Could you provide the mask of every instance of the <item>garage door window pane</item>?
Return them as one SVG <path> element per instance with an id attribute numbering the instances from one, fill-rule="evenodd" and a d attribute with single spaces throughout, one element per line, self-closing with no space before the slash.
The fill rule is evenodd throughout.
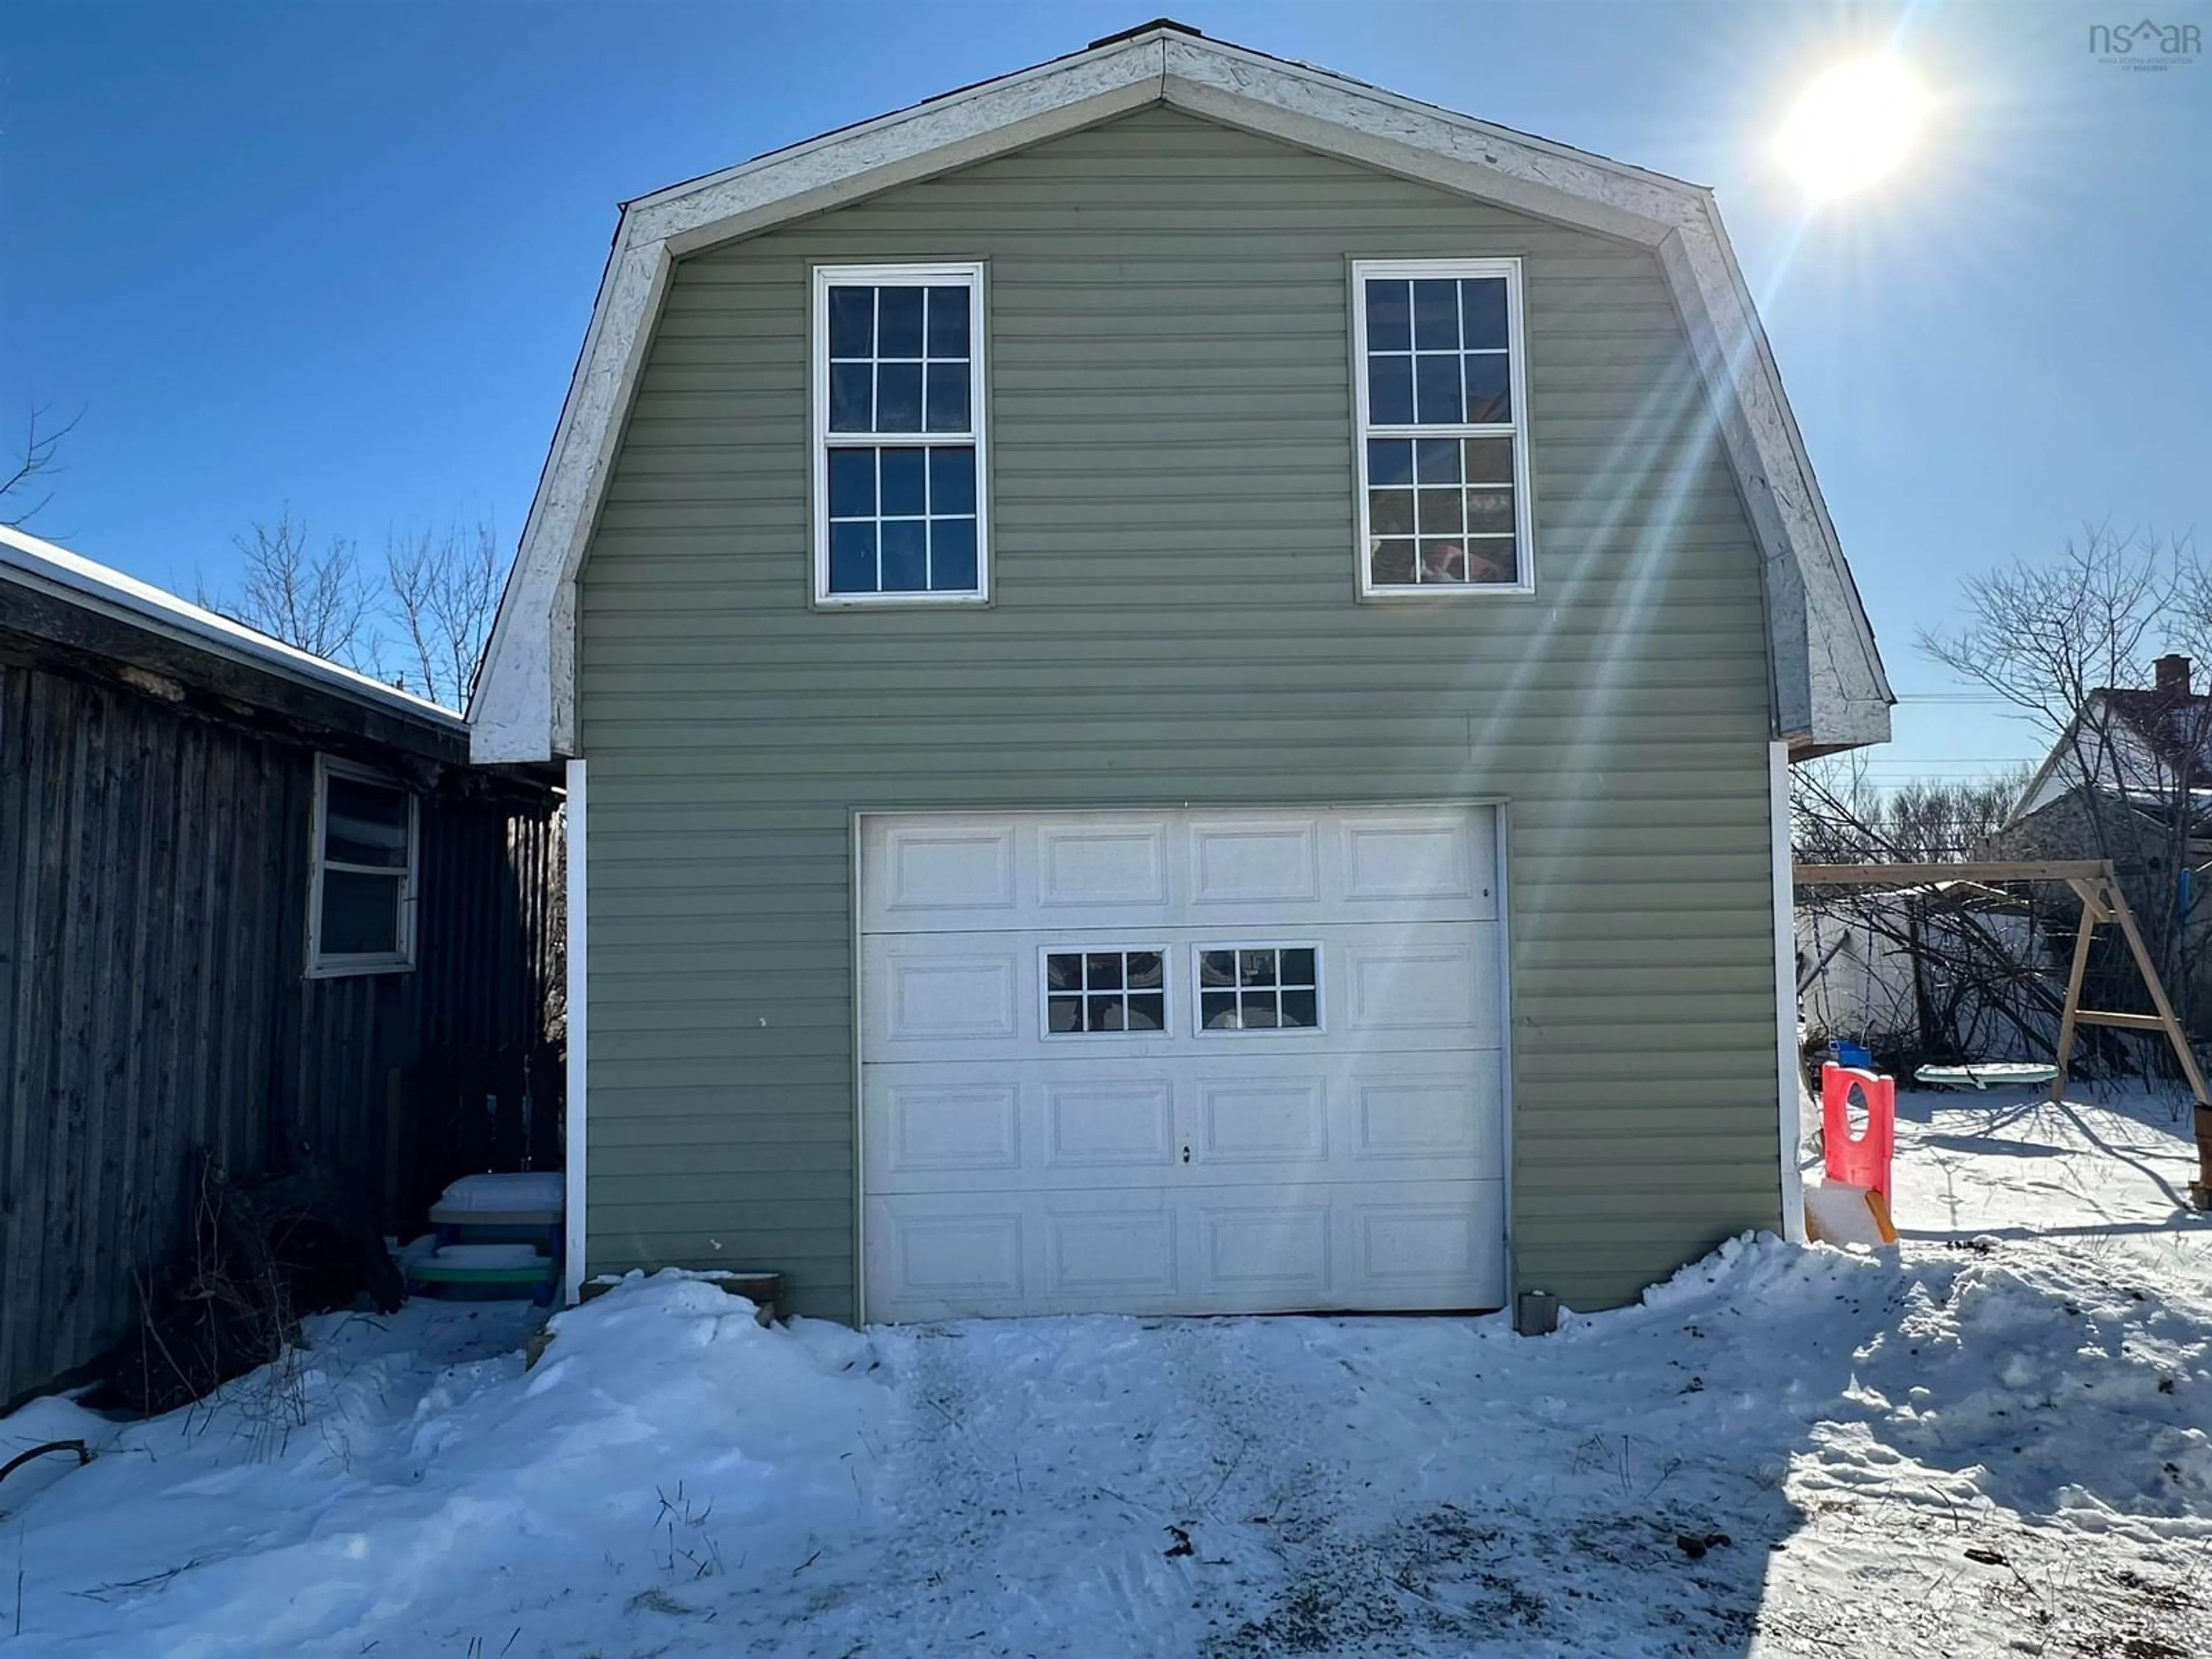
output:
<path id="1" fill-rule="evenodd" d="M 1198 952 L 1200 1030 L 1313 1029 L 1318 1026 L 1318 951 L 1314 947 L 1258 946 L 1205 949 Z"/>
<path id="2" fill-rule="evenodd" d="M 1164 952 L 1157 950 L 1124 951 L 1072 951 L 1048 952 L 1045 957 L 1046 1035 L 1155 1033 L 1167 1030 Z"/>

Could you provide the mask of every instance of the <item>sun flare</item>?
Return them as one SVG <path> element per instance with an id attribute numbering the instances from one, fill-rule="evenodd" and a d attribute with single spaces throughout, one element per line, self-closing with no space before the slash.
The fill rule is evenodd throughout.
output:
<path id="1" fill-rule="evenodd" d="M 1915 76 L 1893 57 L 1879 56 L 1836 65 L 1821 74 L 1796 100 L 1784 122 L 1776 147 L 1782 165 L 1812 199 L 1824 201 L 1856 191 L 1894 171 L 1913 150 L 1924 125 L 1929 100 Z"/>

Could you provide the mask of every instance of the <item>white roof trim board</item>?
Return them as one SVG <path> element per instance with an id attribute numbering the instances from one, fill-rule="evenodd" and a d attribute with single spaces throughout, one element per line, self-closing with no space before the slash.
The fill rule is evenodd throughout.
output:
<path id="1" fill-rule="evenodd" d="M 0 526 L 0 579 L 11 579 L 164 635 L 311 687 L 379 707 L 456 733 L 465 729 L 463 716 L 454 711 L 282 641 L 136 579 L 14 528 Z"/>
<path id="2" fill-rule="evenodd" d="M 1409 100 L 1334 74 L 1174 30 L 1157 27 L 871 120 L 640 199 L 626 207 L 471 708 L 474 756 L 480 763 L 539 760 L 574 754 L 574 585 L 674 258 L 925 177 L 1002 155 L 1153 103 L 1654 249 L 1674 292 L 1720 419 L 1723 440 L 1762 550 L 1778 735 L 1802 753 L 1886 741 L 1893 696 L 1753 307 L 1708 190 Z"/>

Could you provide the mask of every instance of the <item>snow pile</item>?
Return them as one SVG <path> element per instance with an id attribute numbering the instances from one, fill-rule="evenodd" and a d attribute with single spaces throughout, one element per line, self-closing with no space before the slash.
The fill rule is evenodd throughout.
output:
<path id="1" fill-rule="evenodd" d="M 527 1308 L 414 1303 L 396 1319 L 319 1321 L 301 1371 L 246 1378 L 212 1407 L 122 1427 L 49 1400 L 0 1423 L 0 1458 L 33 1440 L 82 1432 L 102 1449 L 90 1468 L 49 1459 L 0 1485 L 0 1585 L 24 1582 L 21 1634 L 0 1595 L 0 1639 L 10 1655 L 404 1655 L 620 1659 L 667 1651 L 820 1655 L 1274 1655 L 1791 1656 L 2198 1654 L 2212 1598 L 2212 1228 L 2174 1209 L 2188 1142 L 2152 1101 L 2096 1107 L 1900 1097 L 1899 1251 L 1873 1254 L 1734 1239 L 1625 1310 L 1569 1317 L 1554 1338 L 1517 1339 L 1504 1318 L 1043 1319 L 852 1332 L 806 1322 L 763 1330 L 743 1302 L 682 1274 L 635 1279 L 556 1321 L 548 1356 L 524 1370 Z"/>
<path id="2" fill-rule="evenodd" d="M 21 1653 L 199 1656 L 359 1652 L 371 1640 L 393 1653 L 462 1652 L 477 1635 L 491 1652 L 525 1621 L 544 1638 L 513 1652 L 588 1652 L 595 1642 L 621 1640 L 640 1603 L 677 1605 L 690 1583 L 745 1572 L 785 1578 L 808 1554 L 848 1545 L 867 1514 L 863 1437 L 886 1403 L 881 1387 L 857 1379 L 866 1342 L 838 1327 L 762 1329 L 749 1303 L 675 1274 L 632 1283 L 553 1321 L 554 1341 L 537 1369 L 524 1370 L 525 1306 L 416 1302 L 389 1322 L 343 1315 L 312 1322 L 307 1364 L 289 1397 L 270 1398 L 267 1373 L 240 1380 L 210 1406 L 125 1427 L 49 1400 L 0 1423 L 0 1448 L 64 1435 L 86 1437 L 101 1455 L 81 1472 L 58 1457 L 1 1486 L 0 1563 L 25 1575 Z M 441 1364 L 438 1348 L 497 1353 Z"/>

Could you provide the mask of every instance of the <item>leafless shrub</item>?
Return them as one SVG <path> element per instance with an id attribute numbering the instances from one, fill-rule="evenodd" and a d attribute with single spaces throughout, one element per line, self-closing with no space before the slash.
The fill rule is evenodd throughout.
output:
<path id="1" fill-rule="evenodd" d="M 289 1284 L 278 1267 L 260 1218 L 216 1161 L 203 1153 L 198 1159 L 188 1240 L 163 1279 L 139 1282 L 142 1322 L 111 1370 L 100 1401 L 152 1415 L 204 1401 L 232 1379 L 267 1366 L 272 1372 L 264 1398 L 240 1402 L 251 1416 L 305 1420 L 295 1390 L 296 1368 L 287 1377 L 282 1362 L 299 1333 Z"/>
<path id="2" fill-rule="evenodd" d="M 278 1449 L 307 1419 L 304 1367 L 299 1346 L 301 1314 L 349 1304 L 365 1289 L 385 1312 L 398 1306 L 403 1287 L 380 1240 L 329 1196 L 330 1184 L 313 1168 L 251 1185 L 237 1182 L 204 1151 L 198 1155 L 190 1230 L 161 1274 L 138 1279 L 141 1316 L 136 1329 L 108 1357 L 93 1403 L 153 1415 L 185 1407 L 204 1407 L 191 1425 L 196 1431 L 222 1418 L 258 1453 Z"/>

